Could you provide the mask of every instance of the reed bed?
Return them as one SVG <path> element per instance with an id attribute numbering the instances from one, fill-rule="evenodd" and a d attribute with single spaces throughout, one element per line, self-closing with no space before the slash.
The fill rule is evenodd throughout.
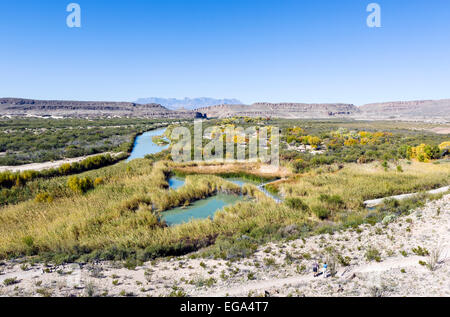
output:
<path id="1" fill-rule="evenodd" d="M 216 213 L 214 219 L 197 220 L 177 226 L 168 227 L 160 221 L 161 213 L 165 210 L 222 192 L 240 194 L 242 188 L 219 177 L 210 175 L 188 175 L 184 186 L 176 190 L 169 189 L 167 179 L 173 171 L 170 163 L 142 159 L 80 174 L 94 177 L 105 177 L 105 183 L 84 194 L 72 193 L 65 188 L 66 177 L 56 178 L 50 181 L 61 187 L 61 194 L 51 202 L 38 202 L 33 199 L 0 209 L 0 258 L 15 257 L 26 255 L 37 255 L 41 258 L 56 261 L 72 261 L 78 259 L 100 259 L 119 260 L 131 257 L 141 261 L 162 256 L 184 254 L 213 244 L 218 240 L 222 253 L 225 244 L 230 248 L 244 242 L 241 237 L 245 236 L 256 243 L 270 239 L 286 237 L 286 228 L 298 235 L 314 231 L 331 224 L 339 227 L 343 221 L 354 223 L 362 221 L 368 212 L 361 207 L 363 200 L 396 194 L 430 189 L 450 184 L 450 164 L 435 165 L 422 163 L 404 164 L 402 173 L 393 168 L 386 171 L 376 164 L 360 165 L 352 164 L 334 172 L 322 172 L 314 171 L 291 180 L 277 184 L 279 191 L 288 198 L 302 200 L 278 205 L 251 185 L 244 185 L 242 193 L 257 198 L 252 201 L 243 201 Z M 325 205 L 331 209 L 332 214 L 325 219 L 315 212 L 315 205 Z M 223 244 L 224 239 L 230 242 Z"/>

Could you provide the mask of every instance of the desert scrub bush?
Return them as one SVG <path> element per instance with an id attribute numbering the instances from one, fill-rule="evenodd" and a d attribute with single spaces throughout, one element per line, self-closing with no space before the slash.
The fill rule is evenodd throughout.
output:
<path id="1" fill-rule="evenodd" d="M 397 217 L 395 214 L 389 214 L 383 218 L 382 223 L 384 225 L 386 225 L 394 221 Z"/>
<path id="2" fill-rule="evenodd" d="M 236 260 L 247 257 L 254 253 L 257 250 L 258 244 L 256 240 L 246 236 L 236 236 L 231 238 L 222 236 L 219 236 L 214 245 L 207 249 L 202 252 L 202 257 L 207 257 L 212 256 L 216 258 L 221 258 L 227 260 Z"/>
<path id="3" fill-rule="evenodd" d="M 301 253 L 301 258 L 306 259 L 304 260 L 308 260 L 312 259 L 312 255 L 309 253 L 303 253 L 302 255 Z"/>
<path id="4" fill-rule="evenodd" d="M 431 271 L 435 271 L 442 260 L 442 256 L 443 250 L 440 246 L 436 246 L 430 253 L 429 251 L 428 258 L 426 263 L 426 267 Z"/>
<path id="5" fill-rule="evenodd" d="M 336 194 L 331 196 L 327 194 L 320 194 L 319 197 L 319 201 L 320 201 L 326 205 L 329 209 L 338 210 L 343 206 L 345 205 L 344 201 L 343 200 L 340 196 Z"/>
<path id="6" fill-rule="evenodd" d="M 85 295 L 88 297 L 93 297 L 95 296 L 97 292 L 97 288 L 93 282 L 89 282 L 86 286 L 85 291 Z"/>
<path id="7" fill-rule="evenodd" d="M 186 297 L 187 295 L 187 293 L 182 288 L 175 286 L 171 289 L 173 290 L 168 294 L 168 297 Z"/>
<path id="8" fill-rule="evenodd" d="M 93 185 L 94 183 L 94 187 L 96 187 L 100 185 L 103 185 L 105 181 L 104 182 L 104 178 L 100 177 L 96 177 L 98 178 L 95 178 Z"/>
<path id="9" fill-rule="evenodd" d="M 412 252 L 417 255 L 420 256 L 427 256 L 429 255 L 429 251 L 425 248 L 420 247 L 422 246 L 417 246 L 416 248 L 412 248 Z"/>
<path id="10" fill-rule="evenodd" d="M 197 287 L 211 287 L 218 281 L 212 277 L 207 279 L 199 278 L 193 281 L 191 281 L 191 284 L 195 285 Z"/>
<path id="11" fill-rule="evenodd" d="M 316 215 L 319 219 L 324 220 L 330 217 L 331 213 L 331 211 L 325 207 L 318 205 L 316 205 L 312 207 L 312 211 L 314 215 Z"/>
<path id="12" fill-rule="evenodd" d="M 290 197 L 285 200 L 285 203 L 289 208 L 296 209 L 303 211 L 307 211 L 309 210 L 309 206 L 303 202 L 303 200 L 299 198 L 294 197 Z"/>
<path id="13" fill-rule="evenodd" d="M 366 252 L 365 256 L 368 261 L 372 261 L 381 262 L 381 255 L 379 251 L 377 249 L 373 248 L 369 248 Z"/>
<path id="14" fill-rule="evenodd" d="M 47 298 L 52 296 L 52 292 L 49 289 L 45 288 L 40 288 L 36 290 L 36 293 L 42 296 L 43 297 L 47 297 Z"/>
<path id="15" fill-rule="evenodd" d="M 264 258 L 264 262 L 263 260 L 265 266 L 269 267 L 274 266 L 276 266 L 276 262 L 274 258 L 270 257 Z"/>
<path id="16" fill-rule="evenodd" d="M 52 195 L 46 192 L 42 193 L 40 193 L 36 195 L 35 200 L 36 202 L 43 203 L 49 203 L 53 202 L 54 199 Z"/>
<path id="17" fill-rule="evenodd" d="M 370 296 L 373 297 L 384 297 L 389 290 L 389 288 L 386 284 L 382 283 L 378 286 L 374 285 L 369 288 Z"/>
<path id="18" fill-rule="evenodd" d="M 28 264 L 24 263 L 25 264 L 21 264 L 20 267 L 22 271 L 28 271 L 30 267 L 29 266 Z"/>
<path id="19" fill-rule="evenodd" d="M 343 266 L 349 266 L 351 261 L 351 258 L 349 256 L 345 256 L 345 257 L 340 254 L 338 254 L 337 257 L 338 262 Z"/>
<path id="20" fill-rule="evenodd" d="M 12 277 L 14 278 L 8 278 L 3 281 L 3 283 L 5 286 L 9 286 L 19 283 L 19 279 L 18 281 L 17 277 Z"/>
<path id="21" fill-rule="evenodd" d="M 81 178 L 77 176 L 74 176 L 69 178 L 67 184 L 70 189 L 74 192 L 79 193 L 85 193 L 89 190 L 93 188 L 94 186 L 92 179 L 88 177 L 85 177 Z"/>
<path id="22" fill-rule="evenodd" d="M 423 194 L 418 194 L 411 197 L 403 200 L 389 199 L 385 199 L 382 204 L 376 209 L 383 214 L 389 214 L 390 217 L 396 216 L 407 215 L 413 210 L 424 206 L 427 199 L 433 199 L 433 195 Z"/>

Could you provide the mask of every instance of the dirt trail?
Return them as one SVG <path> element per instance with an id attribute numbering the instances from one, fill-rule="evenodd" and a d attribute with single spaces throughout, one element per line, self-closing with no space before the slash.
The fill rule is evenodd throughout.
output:
<path id="1" fill-rule="evenodd" d="M 413 197 L 414 196 L 420 194 L 418 193 L 412 193 L 410 194 L 405 194 L 387 197 L 371 200 L 364 201 L 364 204 L 369 208 L 382 204 L 385 199 L 392 199 L 401 200 Z M 428 191 L 425 193 L 430 194 L 440 194 L 448 192 L 450 190 L 450 186 L 447 186 L 433 190 Z"/>
<path id="2" fill-rule="evenodd" d="M 315 277 L 310 274 L 308 275 L 296 276 L 287 278 L 275 279 L 271 279 L 262 281 L 248 282 L 248 283 L 211 293 L 210 292 L 199 295 L 199 296 L 212 297 L 223 297 L 227 296 L 236 297 L 246 296 L 251 292 L 260 294 L 269 289 L 280 288 L 289 285 L 297 285 L 308 282 L 315 281 L 319 281 L 325 279 L 322 275 Z M 403 257 L 398 257 L 386 260 L 380 263 L 371 263 L 363 265 L 349 267 L 338 270 L 336 276 L 347 279 L 351 279 L 354 274 L 361 273 L 377 273 L 386 272 L 393 269 L 404 269 L 410 267 L 417 266 L 418 261 L 423 260 L 423 257 L 417 256 L 412 256 L 407 258 Z M 450 254 L 450 247 L 443 251 L 444 256 Z M 427 270 L 424 266 L 423 272 L 427 272 Z M 447 258 L 446 262 L 450 262 Z M 327 277 L 328 280 L 331 277 Z"/>
<path id="3" fill-rule="evenodd" d="M 22 165 L 14 166 L 0 166 L 0 172 L 10 171 L 13 172 L 18 172 L 34 170 L 35 171 L 40 171 L 53 168 L 57 168 L 66 163 L 72 164 L 73 163 L 82 161 L 90 157 L 93 157 L 101 155 L 105 155 L 109 154 L 113 156 L 118 156 L 124 152 L 117 153 L 109 152 L 101 153 L 91 155 L 66 159 L 55 161 L 39 163 L 26 164 Z"/>

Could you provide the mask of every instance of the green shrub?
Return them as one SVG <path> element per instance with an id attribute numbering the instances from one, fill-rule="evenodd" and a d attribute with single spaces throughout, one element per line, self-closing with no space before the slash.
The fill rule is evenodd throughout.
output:
<path id="1" fill-rule="evenodd" d="M 258 245 L 257 241 L 249 237 L 245 236 L 236 237 L 232 238 L 224 237 L 220 236 L 216 241 L 216 243 L 207 250 L 204 251 L 202 255 L 206 257 L 212 256 L 216 258 L 220 258 L 228 260 L 235 260 L 248 257 L 256 251 Z"/>
<path id="2" fill-rule="evenodd" d="M 94 186 L 96 187 L 100 185 L 104 184 L 104 179 L 102 177 L 98 177 L 96 178 L 95 178 L 94 182 Z"/>
<path id="3" fill-rule="evenodd" d="M 14 278 L 8 278 L 3 281 L 3 284 L 6 286 L 14 285 L 15 284 L 19 283 L 19 282 L 16 277 L 12 277 Z"/>
<path id="4" fill-rule="evenodd" d="M 345 256 L 345 257 L 340 254 L 338 254 L 337 257 L 338 262 L 343 266 L 349 266 L 351 261 L 351 258 L 349 256 Z"/>
<path id="5" fill-rule="evenodd" d="M 429 251 L 425 248 L 423 248 L 420 246 L 416 247 L 418 248 L 412 248 L 413 253 L 414 253 L 419 256 L 427 256 L 429 255 Z"/>
<path id="6" fill-rule="evenodd" d="M 365 256 L 368 261 L 372 261 L 375 260 L 377 262 L 381 262 L 381 257 L 380 253 L 377 249 L 373 248 L 371 248 L 367 250 Z"/>
<path id="7" fill-rule="evenodd" d="M 33 247 L 34 243 L 34 241 L 33 237 L 29 236 L 25 236 L 22 240 L 25 245 L 30 248 Z"/>
<path id="8" fill-rule="evenodd" d="M 328 218 L 331 214 L 331 211 L 323 206 L 317 205 L 312 208 L 313 215 L 314 213 L 319 219 L 324 220 Z"/>
<path id="9" fill-rule="evenodd" d="M 386 225 L 392 222 L 397 218 L 396 215 L 392 214 L 388 214 L 390 215 L 385 216 L 382 221 L 382 224 L 385 225 Z"/>
<path id="10" fill-rule="evenodd" d="M 42 193 L 36 194 L 35 201 L 41 203 L 45 203 L 45 202 L 49 203 L 53 202 L 53 196 L 46 192 Z"/>
<path id="11" fill-rule="evenodd" d="M 289 208 L 296 209 L 300 210 L 305 211 L 309 210 L 309 206 L 303 202 L 303 200 L 299 198 L 293 197 L 285 199 L 285 203 Z"/>
<path id="12" fill-rule="evenodd" d="M 344 202 L 342 198 L 338 195 L 334 195 L 330 196 L 326 194 L 322 194 L 319 196 L 319 200 L 329 205 L 337 206 L 341 206 L 344 205 Z"/>
<path id="13" fill-rule="evenodd" d="M 94 187 L 94 183 L 90 177 L 86 177 L 80 178 L 76 176 L 73 176 L 69 178 L 68 183 L 67 183 L 69 188 L 73 191 L 79 193 L 86 193 L 86 192 Z"/>

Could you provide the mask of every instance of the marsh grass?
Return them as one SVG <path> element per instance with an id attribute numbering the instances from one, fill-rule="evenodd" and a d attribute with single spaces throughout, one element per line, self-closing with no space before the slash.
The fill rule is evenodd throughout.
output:
<path id="1" fill-rule="evenodd" d="M 425 191 L 445 186 L 450 183 L 450 164 L 437 166 L 432 164 L 414 162 L 410 165 L 403 166 L 404 171 L 398 174 L 395 170 L 386 172 L 375 163 L 362 165 L 358 164 L 349 164 L 339 170 L 325 173 L 309 172 L 294 180 L 289 180 L 278 185 L 280 192 L 288 199 L 294 197 L 300 199 L 307 205 L 316 210 L 316 216 L 320 218 L 330 218 L 335 221 L 347 213 L 353 214 L 364 209 L 363 201 L 367 200 L 414 192 Z M 409 208 L 403 204 L 405 210 Z M 329 216 L 324 212 L 329 211 Z"/>
<path id="2" fill-rule="evenodd" d="M 141 159 L 79 174 L 80 177 L 103 178 L 103 183 L 84 194 L 73 192 L 67 188 L 67 177 L 60 177 L 35 183 L 36 187 L 54 194 L 53 202 L 41 203 L 31 199 L 14 206 L 5 206 L 0 213 L 0 258 L 35 255 L 42 261 L 67 262 L 78 260 L 134 260 L 138 263 L 159 257 L 184 254 L 204 248 L 202 255 L 231 259 L 245 257 L 254 252 L 259 244 L 269 241 L 303 236 L 314 233 L 332 232 L 344 226 L 351 226 L 370 221 L 380 221 L 382 212 L 376 210 L 373 215 L 361 208 L 362 200 L 385 194 L 400 193 L 437 187 L 448 183 L 449 165 L 408 165 L 402 173 L 387 173 L 372 166 L 350 166 L 337 171 L 318 175 L 308 174 L 280 185 L 280 189 L 292 197 L 298 197 L 307 205 L 317 204 L 332 207 L 331 216 L 324 221 L 300 208 L 301 204 L 277 204 L 251 185 L 245 185 L 242 189 L 242 194 L 257 198 L 251 201 L 242 201 L 217 212 L 213 219 L 196 220 L 182 225 L 168 227 L 160 220 L 161 214 L 167 209 L 223 192 L 241 194 L 241 188 L 217 176 L 205 175 L 188 175 L 184 186 L 174 190 L 168 188 L 167 178 L 172 171 L 170 163 Z"/>

